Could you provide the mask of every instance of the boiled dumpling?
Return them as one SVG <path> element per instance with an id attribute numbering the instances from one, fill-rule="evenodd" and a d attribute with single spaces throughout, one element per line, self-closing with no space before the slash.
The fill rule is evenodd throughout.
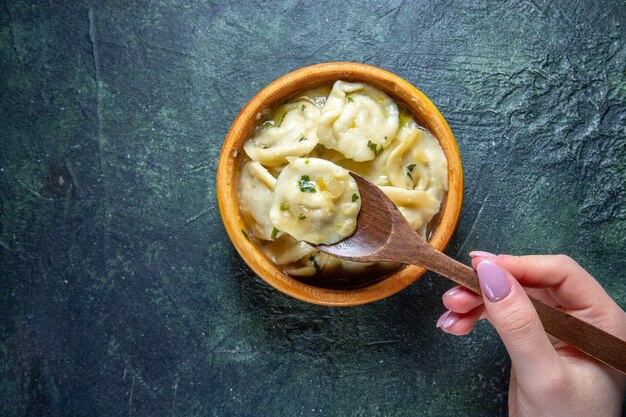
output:
<path id="1" fill-rule="evenodd" d="M 447 189 L 447 161 L 439 143 L 429 132 L 419 128 L 412 120 L 406 127 L 409 132 L 406 136 L 397 140 L 397 145 L 390 153 L 386 162 L 386 170 L 391 186 L 424 191 L 441 201 Z"/>
<path id="2" fill-rule="evenodd" d="M 314 247 L 304 242 L 295 240 L 294 238 L 284 233 L 282 236 L 264 246 L 264 250 L 272 260 L 272 261 L 278 265 L 287 265 L 295 262 L 316 251 Z"/>
<path id="3" fill-rule="evenodd" d="M 335 243 L 353 234 L 356 228 L 356 220 L 360 207 L 360 200 L 358 186 L 347 170 L 327 161 L 315 158 L 297 158 L 289 163 L 282 171 L 277 180 L 270 210 L 270 219 L 276 229 L 289 234 L 296 239 L 316 244 L 330 244 Z"/>
<path id="4" fill-rule="evenodd" d="M 287 269 L 288 273 L 295 276 L 311 276 L 323 270 L 326 273 L 332 273 L 340 275 L 354 275 L 363 273 L 375 263 L 358 262 L 354 262 L 343 260 L 321 252 L 316 251 L 309 254 L 300 260 L 301 266 L 292 267 Z"/>
<path id="5" fill-rule="evenodd" d="M 341 153 L 346 157 L 358 161 L 367 161 L 372 160 L 381 154 L 395 137 L 397 133 L 399 124 L 399 112 L 396 103 L 386 94 L 377 88 L 361 83 L 348 83 L 338 80 L 334 85 L 321 113 L 317 130 L 320 143 L 329 149 L 333 149 Z"/>
<path id="6" fill-rule="evenodd" d="M 417 125 L 409 115 L 404 121 L 395 138 L 388 146 L 382 154 L 370 161 L 358 162 L 348 158 L 336 151 L 317 146 L 310 155 L 311 156 L 328 160 L 360 175 L 379 186 L 392 185 L 388 178 L 387 165 L 388 158 L 394 153 L 394 149 L 399 146 L 402 141 L 412 134 L 418 128 Z"/>
<path id="7" fill-rule="evenodd" d="M 279 166 L 286 163 L 286 157 L 295 157 L 307 155 L 317 145 L 318 141 L 316 130 L 320 114 L 319 108 L 309 101 L 302 100 L 281 105 L 274 114 L 274 119 L 266 121 L 259 129 L 258 133 L 244 143 L 244 151 L 252 160 L 257 161 L 266 166 Z"/>
<path id="8" fill-rule="evenodd" d="M 406 219 L 416 231 L 420 229 L 428 223 L 439 210 L 440 206 L 440 202 L 436 198 L 421 190 L 408 190 L 397 187 L 381 186 L 380 188 L 391 200 L 395 204 Z"/>
<path id="9" fill-rule="evenodd" d="M 270 221 L 269 212 L 276 180 L 262 165 L 257 162 L 247 162 L 242 168 L 238 186 L 239 201 L 242 214 L 256 237 L 266 240 L 274 240 L 276 236 L 272 237 L 274 227 Z"/>

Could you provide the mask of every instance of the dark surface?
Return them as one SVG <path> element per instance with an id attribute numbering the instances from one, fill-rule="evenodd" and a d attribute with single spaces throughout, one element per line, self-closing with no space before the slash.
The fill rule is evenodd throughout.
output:
<path id="1" fill-rule="evenodd" d="M 469 249 L 516 253 L 568 253 L 593 273 L 623 308 L 626 304 L 624 281 L 626 241 L 626 47 L 624 2 L 553 1 L 461 2 L 369 2 L 358 5 L 296 1 L 267 5 L 243 1 L 215 3 L 167 2 L 2 2 L 0 17 L 0 415 L 169 416 L 309 416 L 462 416 L 505 415 L 509 365 L 505 350 L 488 324 L 483 323 L 469 336 L 459 339 L 436 330 L 434 321 L 444 311 L 439 297 L 450 284 L 432 273 L 388 300 L 354 308 L 329 308 L 305 304 L 278 293 L 250 272 L 231 246 L 221 222 L 215 196 L 215 171 L 222 140 L 239 110 L 262 87 L 280 75 L 309 64 L 336 60 L 357 61 L 383 67 L 405 78 L 427 94 L 445 115 L 460 145 L 466 178 L 465 200 L 459 228 L 446 253 L 466 262 Z"/>

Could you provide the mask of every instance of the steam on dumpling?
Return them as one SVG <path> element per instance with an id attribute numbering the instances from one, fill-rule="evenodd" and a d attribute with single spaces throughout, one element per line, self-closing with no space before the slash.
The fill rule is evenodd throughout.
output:
<path id="1" fill-rule="evenodd" d="M 399 112 L 396 103 L 386 94 L 377 88 L 361 83 L 348 83 L 338 80 L 334 85 L 325 105 L 322 110 L 317 131 L 320 143 L 326 147 L 338 151 L 348 158 L 358 161 L 369 161 L 380 155 L 397 134 L 399 123 Z"/>
<path id="2" fill-rule="evenodd" d="M 256 135 L 249 139 L 244 145 L 244 150 L 251 159 L 257 161 L 266 166 L 278 166 L 287 162 L 286 157 L 297 157 L 306 155 L 319 143 L 316 131 L 320 113 L 319 108 L 309 101 L 302 100 L 279 106 L 274 113 L 274 117 L 263 124 Z"/>
<path id="3" fill-rule="evenodd" d="M 351 236 L 356 229 L 356 221 L 360 208 L 360 200 L 358 186 L 347 170 L 327 161 L 315 158 L 298 158 L 290 162 L 282 171 L 277 180 L 270 210 L 270 219 L 276 229 L 289 234 L 296 239 L 316 244 L 332 244 Z"/>
<path id="4" fill-rule="evenodd" d="M 269 217 L 269 212 L 276 180 L 262 165 L 257 162 L 247 162 L 242 168 L 238 186 L 239 201 L 242 214 L 256 237 L 266 240 L 274 240 L 276 236 L 272 237 L 273 231 L 273 226 Z"/>

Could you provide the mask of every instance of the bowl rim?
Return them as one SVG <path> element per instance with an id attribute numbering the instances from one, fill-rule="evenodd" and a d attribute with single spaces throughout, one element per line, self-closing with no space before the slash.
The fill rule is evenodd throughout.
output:
<path id="1" fill-rule="evenodd" d="M 283 75 L 260 90 L 244 107 L 234 121 L 225 138 L 219 158 L 217 171 L 216 188 L 220 213 L 229 238 L 244 261 L 258 276 L 270 285 L 285 294 L 305 302 L 330 306 L 351 306 L 377 301 L 399 292 L 420 278 L 427 270 L 416 266 L 408 266 L 394 273 L 387 278 L 371 285 L 355 289 L 329 289 L 308 285 L 286 274 L 268 258 L 249 236 L 239 208 L 237 196 L 240 157 L 243 153 L 242 145 L 250 134 L 261 110 L 273 106 L 297 93 L 316 86 L 327 85 L 337 80 L 364 82 L 379 88 L 407 107 L 420 125 L 426 127 L 438 140 L 448 161 L 448 190 L 439 214 L 439 223 L 429 243 L 440 251 L 444 249 L 453 235 L 459 218 L 463 197 L 463 170 L 458 145 L 446 121 L 435 105 L 420 91 L 404 79 L 383 69 L 365 64 L 352 62 L 329 62 L 304 67 Z"/>

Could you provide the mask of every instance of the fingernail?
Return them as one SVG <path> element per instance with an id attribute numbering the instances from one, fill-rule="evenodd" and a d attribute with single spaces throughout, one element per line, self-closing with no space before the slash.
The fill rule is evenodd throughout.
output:
<path id="1" fill-rule="evenodd" d="M 482 291 L 486 294 L 488 299 L 492 302 L 498 301 L 506 297 L 511 292 L 511 286 L 508 278 L 504 270 L 494 263 L 489 261 L 483 261 L 478 264 L 477 271 Z"/>
<path id="2" fill-rule="evenodd" d="M 463 292 L 463 288 L 458 286 L 452 288 L 446 292 L 444 293 L 443 297 L 455 296 Z"/>
<path id="3" fill-rule="evenodd" d="M 451 311 L 446 311 L 438 320 L 436 326 L 437 328 L 441 328 L 442 330 L 446 330 L 460 320 L 460 316 L 455 313 Z"/>
<path id="4" fill-rule="evenodd" d="M 493 258 L 499 256 L 497 255 L 489 252 L 483 251 L 472 251 L 469 253 L 470 257 L 474 257 Z"/>

